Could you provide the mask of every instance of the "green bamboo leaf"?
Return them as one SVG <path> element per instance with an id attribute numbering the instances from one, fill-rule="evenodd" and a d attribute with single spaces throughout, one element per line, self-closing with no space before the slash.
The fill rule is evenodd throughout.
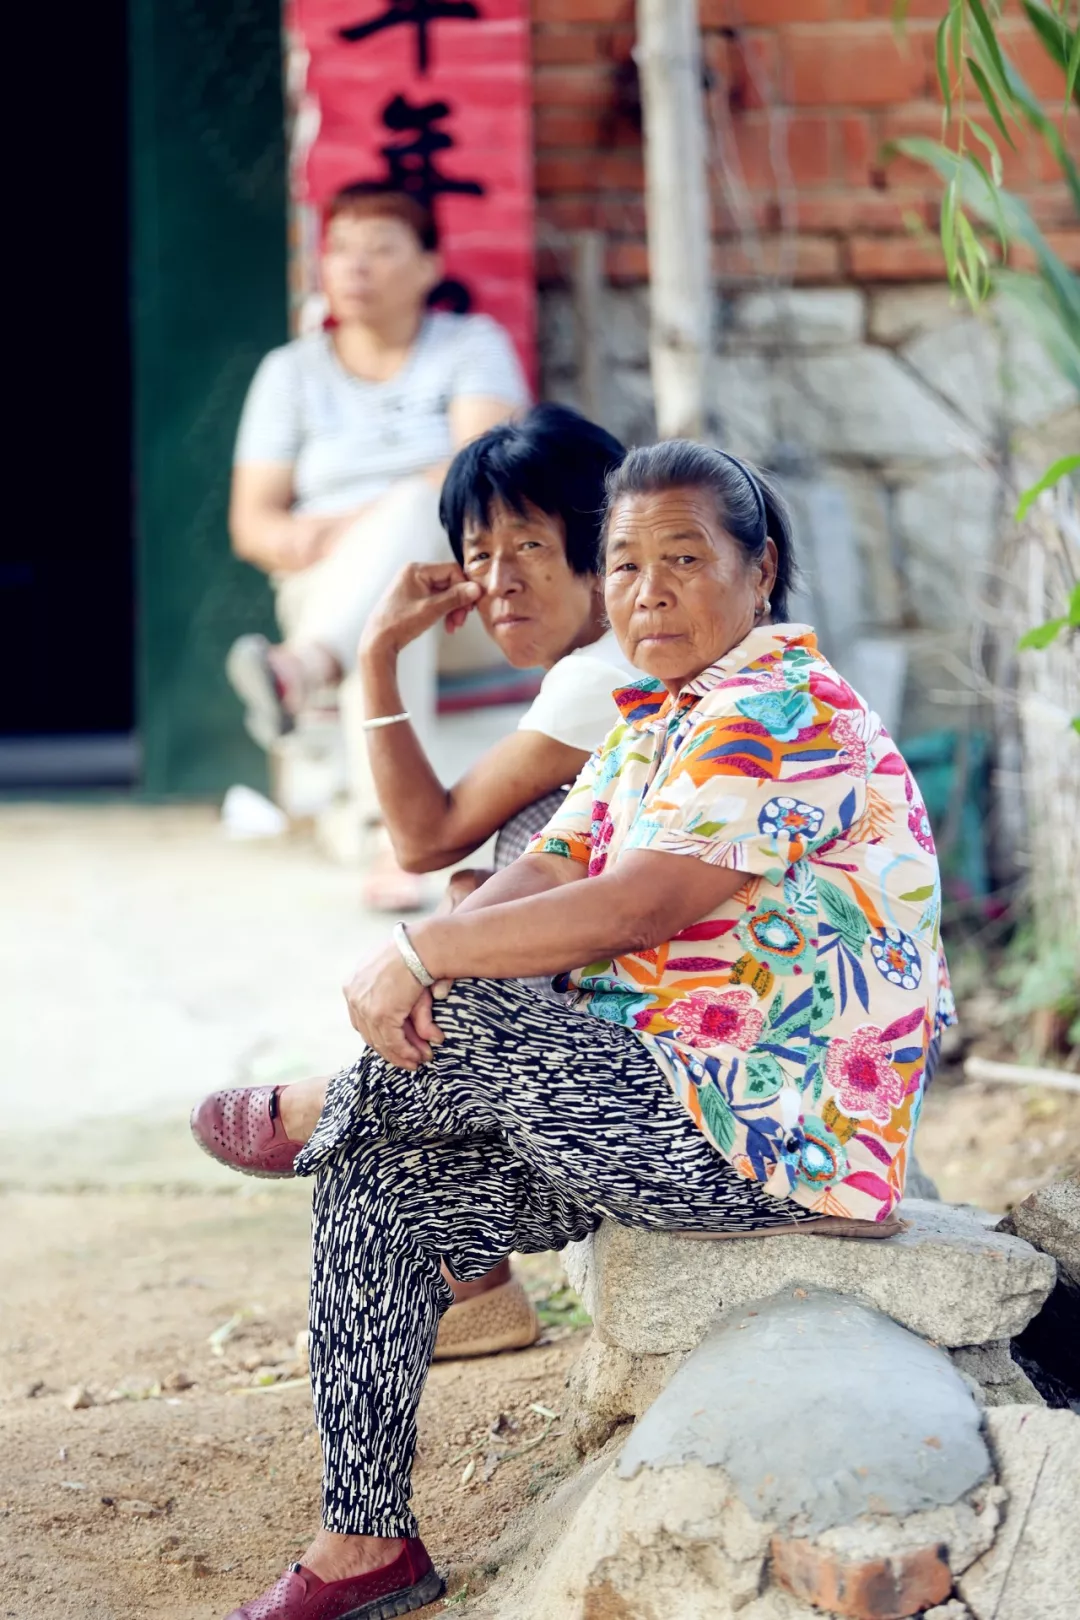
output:
<path id="1" fill-rule="evenodd" d="M 1036 483 L 1024 491 L 1017 506 L 1015 516 L 1017 522 L 1022 521 L 1038 496 L 1067 476 L 1080 470 L 1080 453 L 1063 457 L 1053 463 Z M 1074 589 L 1070 599 L 1069 622 L 1074 625 L 1080 620 L 1080 585 Z"/>
<path id="2" fill-rule="evenodd" d="M 952 115 L 952 97 L 951 80 L 948 65 L 948 44 L 947 33 L 950 19 L 948 15 L 942 19 L 937 29 L 935 47 L 937 73 L 944 100 L 947 118 Z"/>
<path id="3" fill-rule="evenodd" d="M 970 123 L 967 128 L 970 135 L 980 142 L 988 153 L 990 162 L 993 187 L 1001 187 L 1003 180 L 1003 175 L 1001 158 L 996 144 L 991 135 L 976 124 Z"/>
<path id="4" fill-rule="evenodd" d="M 1015 144 L 1004 122 L 997 100 L 986 75 L 979 63 L 969 56 L 966 60 L 973 79 L 985 104 L 1002 136 L 1010 147 L 1015 151 Z"/>
<path id="5" fill-rule="evenodd" d="M 1062 629 L 1067 627 L 1068 621 L 1064 616 L 1031 629 L 1022 636 L 1017 644 L 1018 650 L 1043 649 L 1052 644 Z"/>
<path id="6" fill-rule="evenodd" d="M 1080 170 L 1066 149 L 1059 128 L 1045 113 L 1040 102 L 1032 93 L 1021 76 L 1011 62 L 1006 63 L 1009 90 L 1024 119 L 1047 143 L 1069 186 L 1076 209 L 1080 214 Z M 1080 39 L 1080 29 L 1076 35 Z"/>
<path id="7" fill-rule="evenodd" d="M 948 183 L 943 196 L 940 219 L 940 234 L 947 273 L 950 281 L 954 281 L 956 274 L 956 252 L 957 248 L 956 205 L 957 186 L 955 179 Z"/>
<path id="8" fill-rule="evenodd" d="M 973 153 L 968 153 L 966 157 L 983 179 L 993 210 L 994 222 L 1003 253 L 1007 248 L 1008 243 L 1005 225 L 1004 212 L 1001 206 L 998 189 L 982 161 Z M 973 133 L 975 126 L 971 126 Z"/>
<path id="9" fill-rule="evenodd" d="M 1080 582 L 1072 588 L 1070 595 L 1068 613 L 1069 625 L 1073 628 L 1080 628 Z"/>
<path id="10" fill-rule="evenodd" d="M 996 286 L 1006 300 L 1013 304 L 1060 372 L 1080 395 L 1080 327 L 1065 318 L 1059 302 L 1040 276 L 1011 271 L 998 270 L 995 277 Z"/>
<path id="11" fill-rule="evenodd" d="M 985 247 L 975 234 L 970 222 L 961 212 L 957 217 L 957 222 L 960 258 L 958 269 L 962 283 L 970 301 L 980 304 L 984 302 L 989 290 L 989 258 Z"/>
<path id="12" fill-rule="evenodd" d="M 1071 724 L 1072 729 L 1080 736 L 1080 716 L 1077 716 L 1072 719 Z"/>
<path id="13" fill-rule="evenodd" d="M 968 0 L 968 5 L 982 39 L 991 70 L 995 74 L 1004 82 L 1005 78 L 1005 68 L 1003 56 L 992 24 L 980 0 Z"/>
<path id="14" fill-rule="evenodd" d="M 963 46 L 963 0 L 950 0 L 949 27 L 949 39 L 950 55 L 954 76 L 959 77 L 961 70 L 961 61 Z"/>
<path id="15" fill-rule="evenodd" d="M 1080 103 L 1080 87 L 1077 83 L 1077 69 L 1080 65 L 1080 49 L 1078 45 L 1080 29 L 1072 30 L 1063 17 L 1059 17 L 1035 0 L 1022 0 L 1023 8 L 1031 24 L 1051 58 L 1066 73 L 1067 87 L 1067 97 Z"/>

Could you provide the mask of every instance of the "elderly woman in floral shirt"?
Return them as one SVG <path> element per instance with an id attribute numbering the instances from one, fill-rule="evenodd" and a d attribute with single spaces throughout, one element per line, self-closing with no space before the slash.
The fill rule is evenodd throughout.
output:
<path id="1" fill-rule="evenodd" d="M 451 914 L 405 928 L 346 988 L 351 1020 L 368 1047 L 336 1080 L 296 1171 L 315 1175 L 311 1324 L 312 1384 L 324 1456 L 323 1529 L 275 1587 L 229 1620 L 315 1620 L 420 1607 L 442 1590 L 408 1508 L 416 1410 L 448 1292 L 439 1262 L 469 1280 L 514 1250 L 558 1249 L 609 1219 L 631 1226 L 736 1236 L 786 1229 L 891 1234 L 941 1011 L 938 868 L 924 808 L 908 768 L 878 719 L 823 658 L 810 627 L 786 622 L 794 564 L 789 519 L 764 477 L 723 452 L 676 440 L 632 453 L 608 482 L 605 598 L 616 639 L 643 679 L 615 694 L 623 718 L 584 769 L 563 808 L 523 855 Z M 512 981 L 535 974 L 560 975 L 574 1003 L 540 1000 Z"/>

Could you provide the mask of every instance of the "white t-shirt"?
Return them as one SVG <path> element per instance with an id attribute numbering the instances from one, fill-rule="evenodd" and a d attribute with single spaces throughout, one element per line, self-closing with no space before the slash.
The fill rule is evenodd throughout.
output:
<path id="1" fill-rule="evenodd" d="M 609 630 L 597 641 L 564 657 L 547 672 L 535 700 L 518 724 L 518 729 L 541 732 L 557 741 L 591 754 L 597 748 L 621 718 L 611 694 L 621 685 L 641 676 L 623 655 L 613 632 Z"/>
<path id="2" fill-rule="evenodd" d="M 528 388 L 511 341 L 504 329 L 488 316 L 437 312 L 427 315 L 403 367 L 385 383 L 353 376 L 339 361 L 328 332 L 318 331 L 270 352 L 257 369 L 246 398 L 234 454 L 235 463 L 269 462 L 292 464 L 296 512 L 335 514 L 377 499 L 395 482 L 451 458 L 448 405 L 459 396 L 492 396 L 514 407 L 529 404 Z"/>

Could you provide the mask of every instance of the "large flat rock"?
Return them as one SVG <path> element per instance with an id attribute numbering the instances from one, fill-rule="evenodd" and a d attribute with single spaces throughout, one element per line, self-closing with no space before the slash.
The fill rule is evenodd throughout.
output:
<path id="1" fill-rule="evenodd" d="M 703 1338 L 717 1310 L 765 1298 L 798 1284 L 835 1291 L 888 1314 L 897 1322 L 941 1346 L 954 1347 L 1010 1338 L 1022 1331 L 1049 1295 L 1057 1274 L 1054 1261 L 1019 1238 L 991 1230 L 970 1211 L 936 1202 L 909 1200 L 901 1210 L 910 1228 L 894 1239 L 869 1241 L 813 1237 L 808 1232 L 703 1243 L 673 1234 L 632 1230 L 606 1221 L 592 1237 L 565 1250 L 567 1269 L 603 1341 L 640 1355 L 693 1349 Z"/>

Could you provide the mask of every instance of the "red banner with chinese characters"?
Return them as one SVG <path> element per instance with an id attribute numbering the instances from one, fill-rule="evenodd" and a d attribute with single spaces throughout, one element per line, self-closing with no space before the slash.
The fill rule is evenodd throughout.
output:
<path id="1" fill-rule="evenodd" d="M 288 86 L 291 117 L 291 182 L 294 229 L 294 291 L 302 307 L 316 291 L 320 208 L 335 190 L 354 181 L 376 180 L 408 190 L 431 204 L 437 217 L 448 284 L 440 298 L 441 307 L 482 311 L 498 319 L 512 335 L 529 375 L 535 379 L 534 214 L 528 0 L 287 0 Z"/>

